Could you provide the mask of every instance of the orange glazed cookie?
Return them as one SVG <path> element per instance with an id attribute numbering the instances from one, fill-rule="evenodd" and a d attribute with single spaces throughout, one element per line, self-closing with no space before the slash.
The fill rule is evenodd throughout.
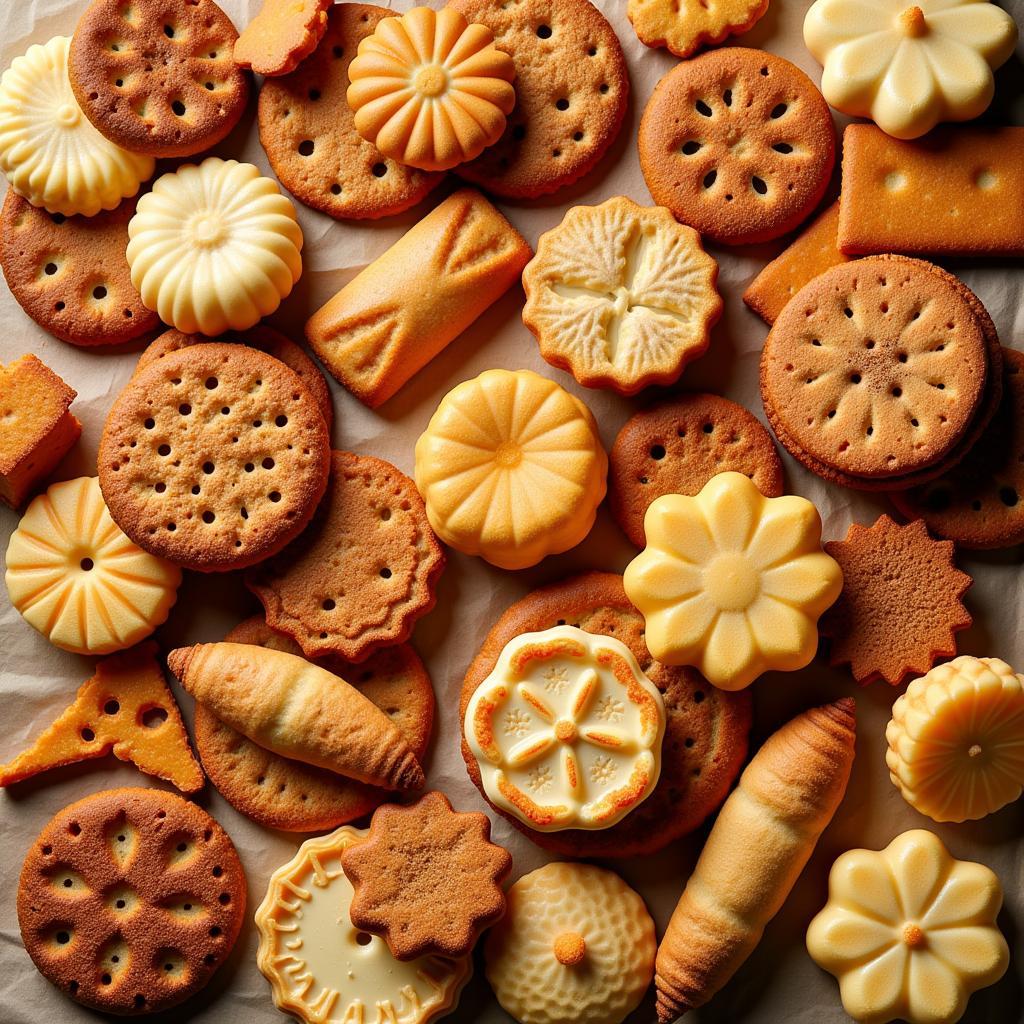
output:
<path id="1" fill-rule="evenodd" d="M 233 59 L 237 65 L 266 76 L 281 76 L 291 71 L 315 49 L 326 28 L 327 12 L 333 0 L 264 0 L 261 9 L 240 35 L 234 46 Z"/>
<path id="2" fill-rule="evenodd" d="M 850 664 L 853 675 L 862 685 L 880 677 L 897 686 L 908 674 L 923 675 L 939 659 L 957 654 L 955 633 L 970 626 L 973 620 L 961 599 L 973 580 L 955 567 L 953 542 L 932 540 L 920 519 L 902 527 L 884 514 L 870 527 L 852 524 L 845 540 L 825 543 L 826 552 L 838 561 L 843 573 L 843 590 L 837 602 L 823 615 L 819 625 L 822 635 L 830 638 L 830 660 L 832 665 Z"/>
<path id="3" fill-rule="evenodd" d="M 641 41 L 650 47 L 665 47 L 678 57 L 686 57 L 705 46 L 720 43 L 729 36 L 741 34 L 752 28 L 766 12 L 769 5 L 768 0 L 718 0 L 714 3 L 681 4 L 674 0 L 629 0 L 627 8 L 628 17 Z"/>
<path id="4" fill-rule="evenodd" d="M 677 219 L 697 229 L 705 237 L 730 246 L 768 241 L 792 230 L 810 214 L 824 194 L 834 164 L 834 130 L 828 106 L 809 78 L 791 62 L 760 50 L 729 46 L 680 63 L 657 84 L 643 115 L 638 140 L 642 173 L 655 202 L 670 209 Z"/>

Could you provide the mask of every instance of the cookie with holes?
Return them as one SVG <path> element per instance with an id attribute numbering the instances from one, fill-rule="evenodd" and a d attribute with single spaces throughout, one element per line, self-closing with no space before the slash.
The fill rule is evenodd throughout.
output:
<path id="1" fill-rule="evenodd" d="M 233 50 L 239 34 L 229 18 L 213 0 L 131 0 L 93 0 L 80 16 L 70 47 L 68 70 L 72 89 L 84 113 L 104 137 L 129 151 L 156 157 L 182 157 L 206 150 L 226 137 L 239 120 L 249 99 L 248 75 L 233 62 Z"/>
<path id="2" fill-rule="evenodd" d="M 105 1013 L 132 1015 L 159 1012 L 182 1002 L 204 987 L 230 954 L 244 919 L 247 881 L 234 846 L 223 828 L 201 808 L 166 790 L 119 788 L 97 793 L 62 809 L 45 825 L 25 857 L 16 898 L 22 942 L 40 973 L 72 1000 Z"/>
<path id="3" fill-rule="evenodd" d="M 829 108 L 811 80 L 791 62 L 760 50 L 729 46 L 680 63 L 659 81 L 643 113 L 638 141 L 642 174 L 656 203 L 668 207 L 679 220 L 697 229 L 701 235 L 727 245 L 744 245 L 767 241 L 788 233 L 809 216 L 824 195 L 835 161 L 835 134 Z"/>
<path id="4" fill-rule="evenodd" d="M 502 137 L 474 160 L 459 166 L 456 173 L 493 194 L 510 198 L 536 198 L 570 185 L 597 165 L 619 133 L 626 111 L 629 91 L 628 70 L 619 40 L 603 14 L 588 0 L 560 0 L 556 5 L 544 0 L 523 0 L 505 5 L 486 0 L 452 0 L 449 6 L 461 12 L 471 22 L 483 24 L 494 33 L 496 45 L 512 55 L 516 71 L 516 103 Z"/>
<path id="5" fill-rule="evenodd" d="M 100 485 L 112 518 L 138 546 L 185 568 L 208 572 L 240 569 L 275 554 L 303 530 L 326 488 L 330 462 L 328 431 L 315 399 L 301 379 L 279 360 L 250 347 L 217 342 L 190 346 L 169 354 L 132 378 L 115 400 L 105 422 L 98 455 Z"/>
<path id="6" fill-rule="evenodd" d="M 736 471 L 750 477 L 765 497 L 778 497 L 784 491 L 783 466 L 767 429 L 745 408 L 721 396 L 704 393 L 689 393 L 634 415 L 619 432 L 609 458 L 609 493 L 612 514 L 631 542 L 641 549 L 645 545 L 644 518 L 647 508 L 656 498 L 669 493 L 696 495 L 711 478 L 721 472 Z"/>

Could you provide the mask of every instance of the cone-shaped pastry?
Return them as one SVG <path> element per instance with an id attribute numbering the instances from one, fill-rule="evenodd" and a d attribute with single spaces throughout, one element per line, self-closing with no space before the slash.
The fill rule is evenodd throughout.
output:
<path id="1" fill-rule="evenodd" d="M 770 737 L 747 766 L 736 789 L 723 806 L 659 946 L 656 962 L 657 1012 L 663 1024 L 708 1001 L 725 984 L 758 944 L 766 925 L 781 907 L 844 795 L 854 756 L 855 723 L 853 699 L 846 698 L 797 716 Z"/>
<path id="2" fill-rule="evenodd" d="M 394 790 L 418 789 L 426 781 L 420 764 L 400 731 L 381 710 L 341 678 L 299 657 L 281 651 L 241 644 L 223 642 L 176 649 L 168 656 L 168 665 L 189 693 L 225 723 L 276 754 L 314 765 L 362 782 Z"/>

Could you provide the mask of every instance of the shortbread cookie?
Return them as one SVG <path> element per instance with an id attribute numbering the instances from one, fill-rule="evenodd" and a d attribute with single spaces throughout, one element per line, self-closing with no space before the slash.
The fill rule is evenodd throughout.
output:
<path id="1" fill-rule="evenodd" d="M 0 265 L 9 288 L 25 312 L 46 331 L 72 344 L 84 346 L 116 344 L 131 340 L 155 328 L 159 322 L 155 313 L 146 308 L 131 281 L 125 252 L 128 242 L 128 223 L 135 211 L 135 199 L 124 200 L 116 209 L 91 216 L 67 217 L 38 209 L 10 189 L 0 211 Z"/>
<path id="2" fill-rule="evenodd" d="M 820 633 L 830 638 L 830 662 L 834 665 L 849 664 L 855 679 L 863 685 L 880 677 L 891 685 L 898 685 L 908 674 L 923 675 L 937 660 L 957 654 L 956 632 L 970 627 L 973 619 L 961 600 L 973 580 L 955 567 L 953 542 L 933 540 L 920 519 L 901 527 L 884 514 L 870 527 L 852 524 L 844 540 L 826 543 L 826 551 L 839 562 L 843 575 L 843 590 L 838 602 L 821 618 Z"/>
<path id="3" fill-rule="evenodd" d="M 519 818 L 496 809 L 536 844 L 554 853 L 578 857 L 631 857 L 649 854 L 697 828 L 725 797 L 745 759 L 751 719 L 750 693 L 728 693 L 715 689 L 691 668 L 672 668 L 653 661 L 645 643 L 643 618 L 627 599 L 620 575 L 592 572 L 535 590 L 506 610 L 488 633 L 464 680 L 460 701 L 460 718 L 463 722 L 472 695 L 493 669 L 505 645 L 516 636 L 569 624 L 591 633 L 614 637 L 629 648 L 644 673 L 661 691 L 666 714 L 660 777 L 654 792 L 619 823 L 607 829 L 540 832 L 526 828 Z M 484 793 L 475 756 L 463 741 L 462 752 L 472 781 Z"/>
<path id="4" fill-rule="evenodd" d="M 226 14 L 213 0 L 176 0 L 170 4 L 153 0 L 93 0 L 80 16 L 71 44 L 68 67 L 71 86 L 86 115 L 105 137 L 130 151 L 156 157 L 183 157 L 206 150 L 225 138 L 240 119 L 249 97 L 249 77 L 233 63 L 233 49 L 239 34 Z"/>
<path id="5" fill-rule="evenodd" d="M 97 793 L 60 810 L 41 831 L 25 858 L 16 898 L 22 941 L 40 973 L 73 1000 L 100 1012 L 129 1015 L 157 1012 L 179 1004 L 204 987 L 231 952 L 245 917 L 246 881 L 236 850 L 223 828 L 201 808 L 172 793 L 155 789 L 121 788 Z"/>
<path id="6" fill-rule="evenodd" d="M 487 977 L 502 1008 L 521 1024 L 558 1024 L 570 1020 L 577 1024 L 619 1024 L 640 1002 L 653 979 L 656 948 L 655 926 L 641 897 L 615 874 L 598 866 L 569 863 L 550 863 L 521 877 L 508 891 L 508 912 L 487 937 L 484 952 Z"/>
<path id="7" fill-rule="evenodd" d="M 676 56 L 686 58 L 703 47 L 720 43 L 729 36 L 742 34 L 752 28 L 768 10 L 769 0 L 719 0 L 715 3 L 681 4 L 672 0 L 628 0 L 627 13 L 636 34 L 643 43 L 651 47 L 665 47 Z"/>
<path id="8" fill-rule="evenodd" d="M 95 674 L 80 687 L 73 703 L 25 750 L 5 765 L 0 765 L 0 787 L 9 786 L 48 769 L 112 754 L 120 760 L 132 762 L 142 771 L 171 782 L 184 793 L 194 793 L 204 785 L 204 775 L 191 750 L 181 714 L 156 659 L 156 644 L 147 642 L 127 651 L 102 660 L 97 664 Z"/>
<path id="9" fill-rule="evenodd" d="M 358 54 L 348 68 L 350 82 L 346 96 L 357 132 L 385 155 L 403 164 L 429 171 L 442 171 L 474 158 L 501 136 L 516 98 L 512 82 L 516 75 L 512 57 L 495 46 L 493 32 L 483 24 L 470 24 L 458 10 L 449 7 L 436 11 L 419 5 L 408 12 L 384 19 L 358 44 Z"/>
<path id="10" fill-rule="evenodd" d="M 110 517 L 96 477 L 84 477 L 55 484 L 32 501 L 10 539 L 6 555 L 6 585 L 11 605 L 55 646 L 80 654 L 105 654 L 130 647 L 151 634 L 165 620 L 175 602 L 181 579 L 180 570 L 168 561 L 143 550 L 128 538 Z"/>
<path id="11" fill-rule="evenodd" d="M 650 504 L 663 494 L 696 495 L 715 474 L 734 470 L 750 477 L 764 497 L 779 497 L 784 491 L 783 467 L 769 433 L 751 413 L 739 405 L 717 395 L 701 393 L 679 394 L 675 399 L 634 415 L 620 430 L 610 455 L 609 488 L 611 513 L 634 545 L 641 548 L 645 545 L 644 516 Z"/>
<path id="12" fill-rule="evenodd" d="M 276 310 L 301 276 L 303 236 L 292 203 L 280 191 L 274 179 L 263 176 L 254 165 L 210 156 L 199 165 L 186 164 L 156 180 L 152 191 L 141 198 L 128 230 L 130 240 L 126 251 L 133 285 L 138 289 L 147 308 L 157 311 L 165 323 L 186 333 L 199 332 L 210 336 L 249 328 Z"/>
<path id="13" fill-rule="evenodd" d="M 783 58 L 758 50 L 727 46 L 680 63 L 659 81 L 643 113 L 638 141 L 642 173 L 655 202 L 670 209 L 677 219 L 697 229 L 705 237 L 729 246 L 768 241 L 792 230 L 814 210 L 826 190 L 835 158 L 834 128 L 828 106 L 810 79 L 798 68 Z"/>
<path id="14" fill-rule="evenodd" d="M 443 174 L 423 172 L 386 158 L 356 131 L 346 97 L 349 80 L 348 70 L 361 40 L 373 32 L 379 22 L 394 13 L 375 4 L 341 3 L 328 7 L 326 33 L 315 51 L 291 73 L 280 78 L 265 80 L 259 92 L 258 116 L 260 140 L 278 180 L 302 203 L 336 218 L 375 218 L 397 214 L 419 203 L 443 178 Z"/>
<path id="15" fill-rule="evenodd" d="M 333 0 L 264 0 L 260 10 L 240 35 L 234 46 L 233 57 L 235 64 L 266 76 L 279 76 L 289 73 L 316 48 L 327 27 L 328 10 Z"/>
<path id="16" fill-rule="evenodd" d="M 471 956 L 454 960 L 431 955 L 403 964 L 391 955 L 384 940 L 352 927 L 349 911 L 354 892 L 340 864 L 343 853 L 366 839 L 366 831 L 344 826 L 329 835 L 307 840 L 292 859 L 272 874 L 267 893 L 254 918 L 259 937 L 257 965 L 269 982 L 275 1006 L 306 1024 L 322 1024 L 326 1021 L 370 1021 L 365 1011 L 371 1006 L 380 1021 L 424 1024 L 451 1011 L 472 971 Z"/>
<path id="17" fill-rule="evenodd" d="M 117 206 L 123 198 L 136 195 L 141 183 L 154 174 L 154 158 L 123 150 L 100 134 L 82 113 L 68 79 L 68 52 L 71 39 L 57 36 L 44 45 L 32 45 L 24 55 L 15 59 L 0 80 L 0 167 L 15 193 L 55 214 L 91 216 Z"/>
<path id="18" fill-rule="evenodd" d="M 431 529 L 423 502 L 412 480 L 384 460 L 345 452 L 332 452 L 330 482 L 316 518 L 297 541 L 278 557 L 259 566 L 245 580 L 264 606 L 269 626 L 292 637 L 309 657 L 335 654 L 349 661 L 362 661 L 375 649 L 408 640 L 416 621 L 432 609 L 436 599 L 435 587 L 445 564 L 444 554 Z"/>
<path id="19" fill-rule="evenodd" d="M 273 357 L 245 346 L 212 343 L 192 346 L 170 354 L 133 378 L 114 401 L 105 423 L 98 456 L 100 483 L 112 517 L 140 547 L 199 572 L 239 569 L 273 555 L 302 531 L 314 512 L 327 484 L 330 450 L 326 426 L 313 397 L 297 375 Z"/>
<path id="20" fill-rule="evenodd" d="M 457 174 L 496 195 L 524 200 L 551 193 L 575 182 L 599 162 L 618 134 L 626 113 L 629 90 L 628 70 L 618 37 L 602 13 L 588 0 L 524 0 L 504 6 L 488 0 L 454 0 L 449 6 L 463 13 L 469 21 L 486 25 L 494 34 L 497 46 L 512 55 L 516 70 L 516 103 L 503 136 L 474 161 L 459 166 Z"/>
<path id="21" fill-rule="evenodd" d="M 540 236 L 536 255 L 522 272 L 526 301 L 522 314 L 524 323 L 537 336 L 543 358 L 589 387 L 608 387 L 629 396 L 648 386 L 674 383 L 687 364 L 707 351 L 711 328 L 721 315 L 722 301 L 716 288 L 718 265 L 703 249 L 698 233 L 676 221 L 666 208 L 640 206 L 622 195 L 594 207 L 572 207 L 559 225 Z"/>

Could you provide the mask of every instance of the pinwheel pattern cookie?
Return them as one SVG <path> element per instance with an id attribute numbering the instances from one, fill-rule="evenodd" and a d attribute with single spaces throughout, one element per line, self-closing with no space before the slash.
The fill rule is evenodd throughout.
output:
<path id="1" fill-rule="evenodd" d="M 464 16 L 450 7 L 436 12 L 426 7 L 416 7 L 403 16 L 383 19 L 372 34 L 359 44 L 358 55 L 349 68 L 348 103 L 354 114 L 356 130 L 385 156 L 426 171 L 440 171 L 472 159 L 500 138 L 515 101 L 513 60 L 494 45 L 493 33 L 483 25 L 468 22 Z"/>
<path id="2" fill-rule="evenodd" d="M 527 298 L 522 320 L 537 338 L 544 358 L 588 387 L 610 387 L 628 396 L 652 384 L 667 385 L 679 376 L 686 364 L 708 350 L 711 328 L 721 315 L 722 301 L 716 289 L 718 266 L 704 250 L 697 232 L 677 222 L 666 208 L 640 206 L 620 195 L 596 207 L 573 207 L 559 226 L 541 235 L 536 255 L 522 273 Z"/>

